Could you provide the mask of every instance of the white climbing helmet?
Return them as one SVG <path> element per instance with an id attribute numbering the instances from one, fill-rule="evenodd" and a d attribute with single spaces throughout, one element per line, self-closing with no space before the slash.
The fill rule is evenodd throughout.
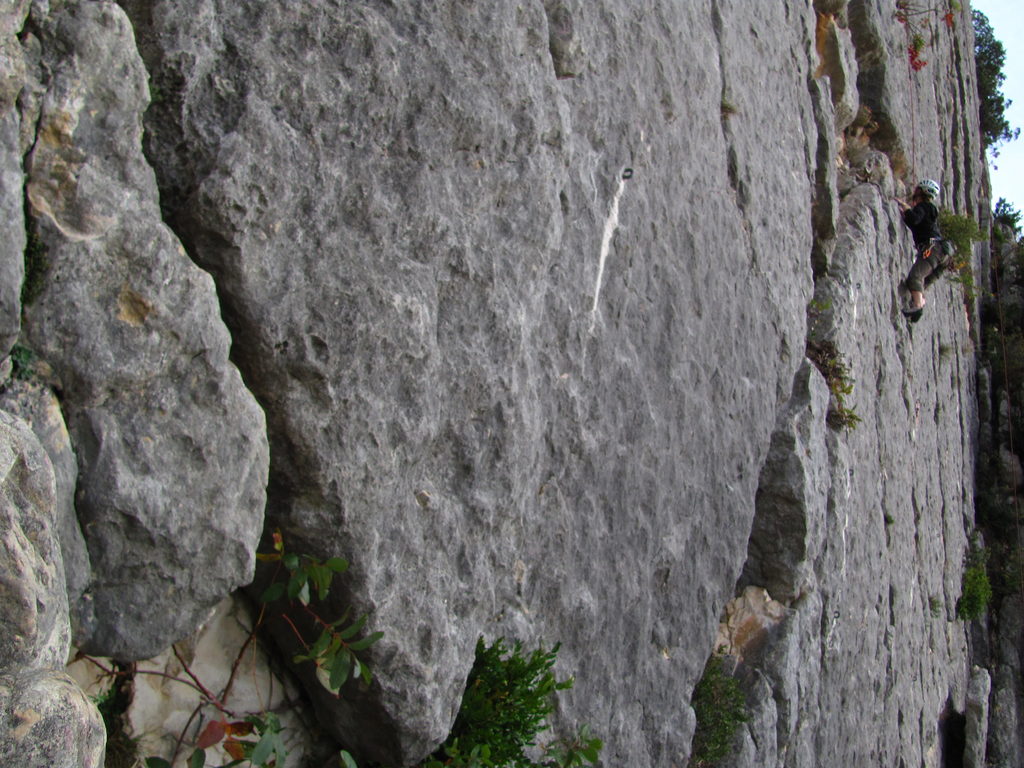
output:
<path id="1" fill-rule="evenodd" d="M 936 181 L 929 179 L 924 179 L 918 184 L 918 188 L 922 190 L 928 196 L 933 199 L 938 199 L 940 192 L 940 186 Z"/>

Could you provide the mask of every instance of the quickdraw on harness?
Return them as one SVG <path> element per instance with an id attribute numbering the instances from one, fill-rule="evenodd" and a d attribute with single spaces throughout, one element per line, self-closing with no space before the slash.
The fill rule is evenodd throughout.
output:
<path id="1" fill-rule="evenodd" d="M 928 244 L 922 248 L 920 254 L 922 259 L 929 259 L 934 253 L 943 263 L 947 261 L 948 257 L 952 256 L 952 244 L 944 238 L 940 237 L 935 237 L 930 240 Z"/>

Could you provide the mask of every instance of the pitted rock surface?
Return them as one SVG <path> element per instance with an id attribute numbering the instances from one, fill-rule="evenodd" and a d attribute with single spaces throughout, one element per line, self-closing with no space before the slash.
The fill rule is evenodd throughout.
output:
<path id="1" fill-rule="evenodd" d="M 690 689 L 741 565 L 757 479 L 777 406 L 803 356 L 804 308 L 811 295 L 808 201 L 813 173 L 814 121 L 808 95 L 814 18 L 810 11 L 733 4 L 563 4 L 553 33 L 542 3 L 500 6 L 415 3 L 393 9 L 372 3 L 238 4 L 202 1 L 129 7 L 156 84 L 175 84 L 175 96 L 151 111 L 149 154 L 159 172 L 168 216 L 195 256 L 216 278 L 236 340 L 235 356 L 269 415 L 273 456 L 270 516 L 296 547 L 349 556 L 356 566 L 350 593 L 388 633 L 373 655 L 379 669 L 370 707 L 354 696 L 319 701 L 329 727 L 373 758 L 407 761 L 421 757 L 448 733 L 478 634 L 510 633 L 528 640 L 563 641 L 562 663 L 581 679 L 622 680 L 622 688 L 599 702 L 582 690 L 568 705 L 611 736 L 612 759 L 656 763 L 685 752 L 689 734 L 676 729 L 679 691 Z M 569 27 L 586 60 L 572 79 L 551 59 L 550 39 Z M 362 724 L 366 711 L 396 724 L 393 736 Z M 764 153 L 767 136 L 786 163 Z M 725 94 L 737 115 L 723 119 Z M 175 161 L 186 148 L 190 169 Z"/>

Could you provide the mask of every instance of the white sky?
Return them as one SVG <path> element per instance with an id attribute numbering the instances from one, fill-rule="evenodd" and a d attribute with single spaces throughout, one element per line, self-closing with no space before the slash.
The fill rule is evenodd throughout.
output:
<path id="1" fill-rule="evenodd" d="M 971 0 L 971 7 L 986 15 L 993 30 L 995 38 L 1001 42 L 1006 50 L 1006 58 L 1003 69 L 1006 78 L 1001 89 L 1003 94 L 1013 102 L 1005 114 L 1011 128 L 1022 128 L 1021 138 L 998 146 L 999 158 L 990 159 L 993 205 L 1001 196 L 1010 201 L 1018 211 L 1024 212 L 1024 39 L 1024 4 L 1019 0 Z"/>

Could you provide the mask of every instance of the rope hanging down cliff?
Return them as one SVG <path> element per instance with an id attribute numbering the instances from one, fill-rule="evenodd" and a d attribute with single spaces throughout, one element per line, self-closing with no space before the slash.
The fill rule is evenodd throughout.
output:
<path id="1" fill-rule="evenodd" d="M 908 63 L 907 69 L 908 77 L 908 94 L 910 102 L 911 126 L 911 143 L 910 166 L 911 178 L 917 179 L 916 156 L 916 136 L 917 132 L 916 123 L 916 91 L 914 83 L 914 73 L 920 70 L 927 62 L 918 58 L 919 51 L 914 42 L 909 24 L 904 21 L 904 27 L 907 39 Z"/>
<path id="2" fill-rule="evenodd" d="M 916 123 L 916 96 L 914 87 L 912 66 L 908 66 L 908 74 L 909 84 L 911 123 L 911 169 L 911 178 L 917 179 L 916 156 L 916 136 L 917 132 Z"/>

